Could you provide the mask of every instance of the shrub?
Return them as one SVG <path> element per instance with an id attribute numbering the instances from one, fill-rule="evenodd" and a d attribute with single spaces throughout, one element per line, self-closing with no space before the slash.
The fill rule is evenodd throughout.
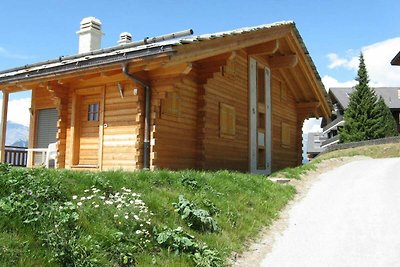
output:
<path id="1" fill-rule="evenodd" d="M 179 197 L 179 202 L 173 204 L 176 210 L 181 216 L 182 219 L 187 222 L 187 225 L 192 228 L 199 231 L 204 231 L 217 232 L 219 231 L 219 227 L 215 219 L 211 217 L 209 212 L 203 209 L 197 208 L 195 204 L 189 201 L 181 194 Z"/>

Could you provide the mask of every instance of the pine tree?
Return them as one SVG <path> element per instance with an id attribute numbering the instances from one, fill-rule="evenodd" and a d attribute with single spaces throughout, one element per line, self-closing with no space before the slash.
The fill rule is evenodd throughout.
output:
<path id="1" fill-rule="evenodd" d="M 348 108 L 345 112 L 344 117 L 345 122 L 344 126 L 340 131 L 340 142 L 352 142 L 372 139 L 376 138 L 376 133 L 381 126 L 380 122 L 381 112 L 376 106 L 377 98 L 374 91 L 368 85 L 369 81 L 366 67 L 363 55 L 361 52 L 359 67 L 356 79 L 358 83 L 355 88 L 354 92 L 350 96 L 350 100 Z"/>
<path id="2" fill-rule="evenodd" d="M 381 138 L 393 136 L 397 136 L 398 135 L 397 126 L 396 122 L 389 108 L 385 103 L 382 97 L 380 97 L 376 105 L 377 109 L 379 110 L 381 115 L 380 118 L 380 123 L 379 121 L 380 126 L 379 130 L 376 133 L 376 137 L 374 138 Z"/>

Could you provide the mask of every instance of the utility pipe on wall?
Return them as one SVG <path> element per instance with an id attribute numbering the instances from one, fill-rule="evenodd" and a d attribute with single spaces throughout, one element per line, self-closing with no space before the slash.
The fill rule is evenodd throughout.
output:
<path id="1" fill-rule="evenodd" d="M 150 167 L 150 115 L 151 93 L 151 89 L 149 83 L 129 73 L 129 68 L 128 64 L 124 64 L 122 68 L 122 71 L 128 78 L 136 83 L 138 83 L 144 88 L 145 94 L 145 99 L 144 103 L 145 107 L 144 122 L 145 127 L 144 128 L 144 132 L 143 155 L 143 168 L 145 169 L 149 169 Z"/>

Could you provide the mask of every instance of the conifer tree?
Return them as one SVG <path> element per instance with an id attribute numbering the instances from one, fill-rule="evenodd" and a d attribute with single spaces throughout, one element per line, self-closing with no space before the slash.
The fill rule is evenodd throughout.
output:
<path id="1" fill-rule="evenodd" d="M 397 136 L 398 135 L 397 126 L 396 122 L 389 108 L 385 103 L 382 97 L 379 97 L 378 101 L 376 105 L 377 109 L 378 109 L 381 115 L 380 118 L 380 127 L 378 131 L 376 133 L 376 137 L 374 138 L 381 138 L 393 136 Z"/>
<path id="2" fill-rule="evenodd" d="M 358 83 L 355 88 L 354 92 L 350 96 L 350 100 L 348 108 L 345 112 L 344 117 L 345 122 L 344 126 L 340 131 L 340 142 L 353 142 L 372 139 L 376 138 L 376 132 L 379 128 L 381 126 L 380 121 L 381 112 L 376 108 L 377 98 L 374 91 L 368 85 L 369 81 L 366 67 L 363 55 L 361 52 L 359 67 L 356 79 Z"/>

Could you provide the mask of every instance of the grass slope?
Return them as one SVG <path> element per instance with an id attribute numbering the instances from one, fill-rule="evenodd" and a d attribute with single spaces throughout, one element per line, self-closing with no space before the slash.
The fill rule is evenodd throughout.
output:
<path id="1" fill-rule="evenodd" d="M 120 171 L 89 173 L 58 170 L 12 168 L 5 165 L 0 165 L 0 266 L 177 266 L 221 266 L 233 251 L 242 251 L 244 242 L 258 234 L 260 229 L 276 218 L 280 209 L 293 197 L 295 191 L 294 187 L 275 184 L 260 176 L 225 171 L 213 172 L 185 171 L 124 172 Z M 202 223 L 206 225 L 211 222 L 218 226 L 219 231 L 209 230 L 215 228 L 195 226 Z M 178 203 L 180 194 L 186 199 L 187 203 Z"/>
<path id="2" fill-rule="evenodd" d="M 373 158 L 379 158 L 400 157 L 400 143 L 394 144 L 371 145 L 359 147 L 340 150 L 330 152 L 320 155 L 316 158 L 309 162 L 309 163 L 292 168 L 286 168 L 277 172 L 271 174 L 271 177 L 283 177 L 293 179 L 300 179 L 302 175 L 309 171 L 316 170 L 318 165 L 321 161 L 333 158 L 347 157 L 358 156 L 365 156 Z"/>

